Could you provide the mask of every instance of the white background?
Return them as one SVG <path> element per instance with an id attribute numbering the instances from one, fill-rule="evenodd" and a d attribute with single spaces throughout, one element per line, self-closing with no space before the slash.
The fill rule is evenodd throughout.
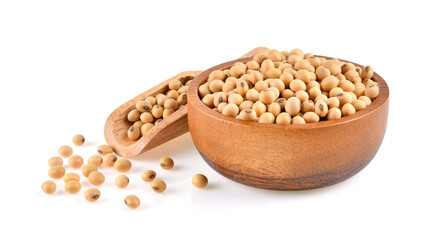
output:
<path id="1" fill-rule="evenodd" d="M 421 59 L 423 55 L 421 28 L 423 17 L 416 1 L 383 1 L 379 3 L 367 1 L 239 1 L 87 1 L 0 1 L 0 120 L 1 158 L 0 239 L 163 239 L 368 239 L 422 239 L 423 198 L 421 194 L 423 181 L 421 90 L 423 86 Z M 113 183 L 116 173 L 110 169 L 101 169 L 106 175 L 106 183 L 101 188 L 102 198 L 94 204 L 83 200 L 83 191 L 75 195 L 65 194 L 61 180 L 56 181 L 59 189 L 50 197 L 41 192 L 41 183 L 48 179 L 48 158 L 56 154 L 60 145 L 71 144 L 71 137 L 79 132 L 86 136 L 87 145 L 74 151 L 86 159 L 94 153 L 97 146 L 104 143 L 103 130 L 105 120 L 113 110 L 129 99 L 184 70 L 202 70 L 237 57 L 257 46 L 288 50 L 298 47 L 307 52 L 346 59 L 366 65 L 370 64 L 388 83 L 391 91 L 389 120 L 385 139 L 377 155 L 365 169 L 351 179 L 333 186 L 312 191 L 286 192 L 262 190 L 244 186 L 225 179 L 204 163 L 187 134 L 141 156 L 129 174 L 131 182 L 127 190 L 118 190 Z M 153 193 L 140 178 L 140 171 L 151 168 L 157 171 L 158 175 L 168 183 L 168 191 L 162 195 Z M 201 172 L 208 176 L 211 185 L 205 190 L 194 189 L 190 182 L 191 175 Z M 127 209 L 122 201 L 127 194 L 136 194 L 141 200 L 141 207 L 136 210 Z M 160 170 L 157 159 L 167 155 L 175 158 L 176 168 L 171 171 Z M 90 186 L 83 178 L 83 190 Z"/>

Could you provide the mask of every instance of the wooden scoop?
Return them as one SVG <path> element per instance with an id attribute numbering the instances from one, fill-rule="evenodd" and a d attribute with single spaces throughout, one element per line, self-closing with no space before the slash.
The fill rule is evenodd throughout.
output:
<path id="1" fill-rule="evenodd" d="M 180 79 L 182 83 L 195 78 L 195 77 L 203 71 L 185 71 L 174 76 L 128 101 L 111 113 L 106 122 L 104 131 L 107 144 L 112 147 L 119 156 L 131 158 L 139 155 L 181 135 L 189 131 L 187 115 L 187 106 L 183 106 L 168 117 L 155 126 L 138 140 L 130 140 L 127 135 L 128 128 L 133 124 L 127 120 L 127 116 L 130 110 L 135 109 L 136 102 L 144 99 L 150 96 L 155 96 L 160 93 L 163 93 L 167 91 L 169 82 L 175 79 Z M 270 49 L 263 47 L 257 47 L 240 57 L 241 58 L 250 57 L 258 53 L 267 51 Z"/>

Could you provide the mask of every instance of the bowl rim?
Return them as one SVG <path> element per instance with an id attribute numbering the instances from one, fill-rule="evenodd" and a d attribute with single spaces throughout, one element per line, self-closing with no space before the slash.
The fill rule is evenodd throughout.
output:
<path id="1" fill-rule="evenodd" d="M 222 69 L 220 70 L 226 69 L 237 62 L 246 62 L 252 60 L 253 57 L 239 59 L 230 61 L 217 65 L 206 70 L 193 79 L 188 88 L 188 113 L 191 105 L 200 111 L 216 119 L 224 122 L 246 126 L 276 129 L 296 130 L 299 129 L 309 129 L 329 127 L 345 124 L 365 117 L 371 114 L 383 105 L 388 102 L 389 96 L 389 87 L 383 78 L 375 72 L 372 79 L 376 81 L 379 85 L 380 92 L 378 97 L 366 108 L 348 116 L 333 120 L 328 120 L 315 123 L 299 124 L 285 124 L 287 125 L 272 123 L 262 123 L 237 119 L 233 117 L 226 116 L 220 113 L 215 111 L 204 104 L 199 97 L 198 88 L 199 90 L 200 85 L 207 81 L 209 75 L 212 71 Z M 362 68 L 364 66 L 350 61 L 339 59 L 341 61 L 353 64 Z M 316 57 L 323 57 L 329 60 L 334 58 L 320 55 L 313 55 Z"/>

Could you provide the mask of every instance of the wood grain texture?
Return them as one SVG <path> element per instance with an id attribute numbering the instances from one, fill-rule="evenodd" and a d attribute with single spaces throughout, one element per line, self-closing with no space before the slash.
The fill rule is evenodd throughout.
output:
<path id="1" fill-rule="evenodd" d="M 198 96 L 198 87 L 207 80 L 209 73 L 217 69 L 225 69 L 237 61 L 245 62 L 253 58 L 247 58 L 221 64 L 203 72 L 192 81 L 188 90 L 188 121 L 192 138 L 198 150 L 207 163 L 218 172 L 231 179 L 240 183 L 260 188 L 280 190 L 301 190 L 325 187 L 342 181 L 354 175 L 366 166 L 373 158 L 381 145 L 387 125 L 389 102 L 389 90 L 385 81 L 375 72 L 373 79 L 379 83 L 380 94 L 369 107 L 354 114 L 340 119 L 302 125 L 288 125 L 266 124 L 238 120 L 234 118 L 225 116 L 212 110 L 202 103 Z"/>
<path id="2" fill-rule="evenodd" d="M 122 105 L 111 114 L 106 121 L 104 132 L 107 144 L 113 147 L 114 151 L 120 156 L 130 158 L 135 157 L 183 134 L 189 131 L 187 119 L 187 106 L 183 106 L 168 117 L 155 126 L 138 140 L 130 140 L 127 136 L 127 130 L 132 125 L 127 119 L 128 112 L 135 108 L 135 103 L 149 96 L 154 96 L 159 93 L 163 93 L 167 91 L 169 82 L 175 79 L 180 79 L 183 83 L 188 80 L 192 79 L 203 71 L 185 71 L 174 76 L 143 93 L 135 97 Z M 241 58 L 248 57 L 255 55 L 256 53 L 268 51 L 270 49 L 263 47 L 257 47 L 242 56 Z"/>

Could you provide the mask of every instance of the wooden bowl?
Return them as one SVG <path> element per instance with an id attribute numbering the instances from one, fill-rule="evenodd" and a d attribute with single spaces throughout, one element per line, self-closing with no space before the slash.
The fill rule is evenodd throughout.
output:
<path id="1" fill-rule="evenodd" d="M 222 115 L 203 104 L 198 95 L 198 87 L 206 81 L 211 72 L 218 69 L 226 69 L 239 61 L 246 62 L 253 58 L 245 58 L 220 64 L 201 73 L 191 82 L 188 91 L 188 120 L 191 136 L 200 154 L 211 167 L 224 176 L 240 183 L 260 188 L 280 190 L 301 190 L 325 187 L 342 181 L 354 175 L 364 168 L 373 158 L 381 145 L 385 132 L 387 124 L 389 100 L 389 89 L 382 77 L 375 73 L 373 79 L 379 83 L 380 94 L 367 108 L 349 116 L 340 119 L 302 125 L 289 125 L 267 124 L 240 120 Z"/>

